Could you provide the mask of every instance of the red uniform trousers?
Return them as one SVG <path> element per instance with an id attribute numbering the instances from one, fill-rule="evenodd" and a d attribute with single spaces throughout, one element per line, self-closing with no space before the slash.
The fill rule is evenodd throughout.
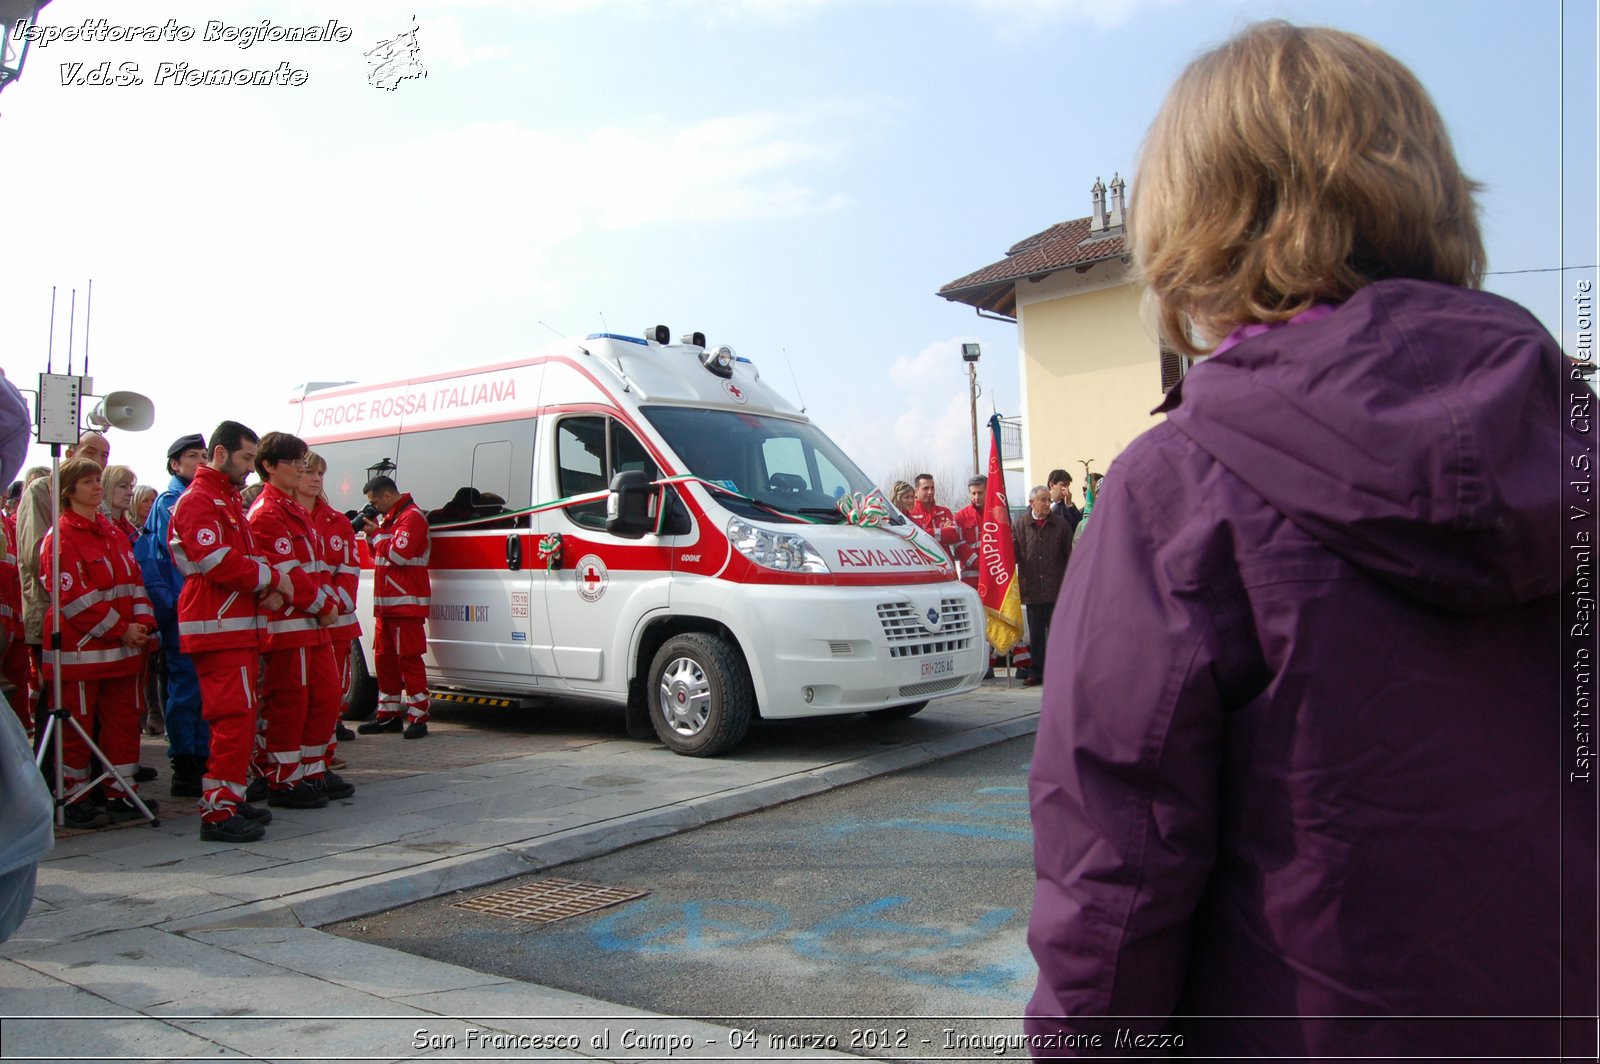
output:
<path id="1" fill-rule="evenodd" d="M 79 680 L 64 680 L 62 684 L 63 705 L 87 734 L 93 737 L 108 761 L 129 784 L 126 790 L 113 777 L 105 783 L 107 798 L 127 798 L 129 789 L 137 792 L 137 785 L 132 778 L 138 767 L 139 747 L 139 709 L 136 697 L 137 676 L 121 676 Z M 66 725 L 62 730 L 62 772 L 64 781 L 71 790 L 88 781 L 91 758 L 88 745 L 77 729 Z"/>
<path id="2" fill-rule="evenodd" d="M 243 800 L 255 731 L 258 707 L 257 672 L 260 654 L 254 647 L 224 650 L 194 652 L 190 654 L 199 682 L 203 717 L 210 729 L 210 757 L 202 784 L 203 793 L 200 803 L 202 821 L 218 824 L 236 815 L 236 806 Z"/>
<path id="3" fill-rule="evenodd" d="M 337 732 L 340 712 L 344 709 L 352 680 L 351 649 L 354 639 L 334 639 L 332 649 L 338 680 L 339 702 L 328 740 L 326 758 L 331 763 L 337 748 Z"/>
<path id="4" fill-rule="evenodd" d="M 28 646 L 21 638 L 14 638 L 0 661 L 0 673 L 11 686 L 7 699 L 31 740 L 34 732 L 32 704 L 37 682 L 32 659 Z"/>
<path id="5" fill-rule="evenodd" d="M 265 720 L 265 763 L 259 766 L 273 790 L 287 790 L 303 779 L 311 782 L 324 776 L 329 740 L 335 728 L 340 706 L 339 681 L 331 644 L 270 650 L 265 657 L 262 715 Z"/>
<path id="6" fill-rule="evenodd" d="M 374 652 L 378 702 L 375 720 L 390 720 L 404 711 L 408 723 L 425 722 L 429 719 L 429 705 L 425 669 L 422 659 L 427 647 L 424 618 L 379 618 L 375 620 Z"/>

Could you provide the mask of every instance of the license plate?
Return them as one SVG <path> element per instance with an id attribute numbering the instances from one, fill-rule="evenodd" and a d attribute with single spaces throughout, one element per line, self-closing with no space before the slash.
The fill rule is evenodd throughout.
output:
<path id="1" fill-rule="evenodd" d="M 953 674 L 955 669 L 953 656 L 944 656 L 926 660 L 921 663 L 921 674 L 923 678 L 935 677 Z"/>

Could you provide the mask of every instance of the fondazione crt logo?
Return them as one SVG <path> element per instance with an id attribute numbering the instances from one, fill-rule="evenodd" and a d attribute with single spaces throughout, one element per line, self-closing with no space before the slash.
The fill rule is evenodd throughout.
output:
<path id="1" fill-rule="evenodd" d="M 15 21 L 12 37 L 39 50 L 56 46 L 61 87 L 212 86 L 302 86 L 310 82 L 313 72 L 284 58 L 275 65 L 210 65 L 181 57 L 175 46 L 198 44 L 226 44 L 248 53 L 252 61 L 275 46 L 346 45 L 354 38 L 354 31 L 335 18 L 319 24 L 293 25 L 264 20 L 258 23 L 234 24 L 214 19 L 192 26 L 170 18 L 159 24 L 119 24 L 100 17 L 69 25 L 42 25 L 23 18 Z M 392 91 L 403 81 L 427 77 L 421 59 L 414 16 L 408 30 L 380 39 L 364 53 L 369 85 Z M 101 59 L 102 48 L 92 60 L 74 57 L 84 45 L 156 46 L 164 53 L 151 58 Z M 311 52 L 297 47 L 296 60 L 303 63 Z"/>

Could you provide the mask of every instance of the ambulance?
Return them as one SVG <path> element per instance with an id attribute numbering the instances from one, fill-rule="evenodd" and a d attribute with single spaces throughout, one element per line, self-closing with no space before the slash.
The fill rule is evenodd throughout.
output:
<path id="1" fill-rule="evenodd" d="M 331 504 L 347 512 L 367 505 L 361 489 L 372 475 L 385 472 L 429 515 L 432 585 L 426 662 L 432 699 L 513 706 L 548 697 L 592 699 L 623 706 L 630 735 L 655 737 L 680 755 L 716 756 L 741 743 L 752 720 L 857 714 L 909 718 L 934 698 L 975 690 L 986 665 L 983 612 L 975 590 L 960 581 L 948 551 L 895 510 L 835 443 L 766 382 L 751 361 L 695 332 L 674 343 L 663 325 L 641 337 L 603 333 L 495 365 L 374 385 L 305 384 L 293 399 L 295 431 L 329 464 L 324 484 Z M 371 641 L 371 569 L 367 569 L 359 602 Z M 370 686 L 370 649 L 357 644 L 353 668 Z"/>

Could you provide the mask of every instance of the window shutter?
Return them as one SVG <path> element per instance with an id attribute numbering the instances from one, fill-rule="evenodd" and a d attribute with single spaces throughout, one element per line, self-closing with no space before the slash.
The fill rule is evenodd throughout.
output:
<path id="1" fill-rule="evenodd" d="M 1171 349 L 1163 342 L 1160 347 L 1160 366 L 1161 390 L 1163 394 L 1170 392 L 1182 378 L 1187 368 L 1188 359 Z"/>

